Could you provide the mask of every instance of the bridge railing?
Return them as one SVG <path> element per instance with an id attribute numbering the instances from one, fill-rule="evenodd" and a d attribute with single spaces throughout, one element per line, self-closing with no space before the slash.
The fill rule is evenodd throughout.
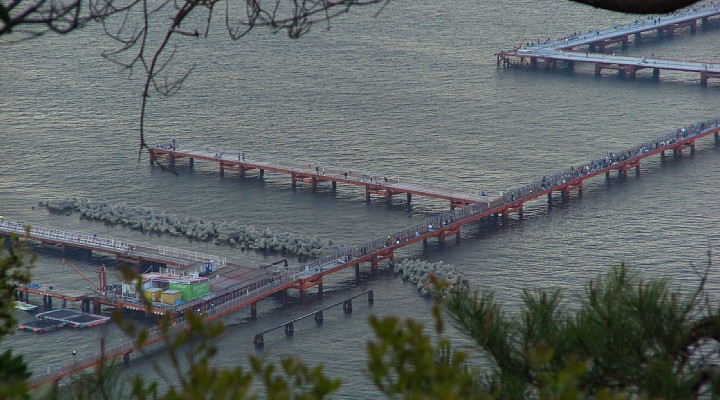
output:
<path id="1" fill-rule="evenodd" d="M 90 247 L 97 247 L 120 252 L 128 252 L 133 246 L 128 242 L 122 241 L 117 239 L 84 234 L 72 231 L 61 230 L 56 228 L 31 224 L 30 238 L 44 239 L 74 245 L 82 245 Z M 18 221 L 0 220 L 0 229 L 21 235 L 25 233 L 25 229 L 26 225 Z"/>
<path id="2" fill-rule="evenodd" d="M 226 258 L 195 251 L 191 251 L 165 246 L 158 246 L 158 250 L 159 254 L 172 257 L 190 260 L 198 262 L 205 262 L 212 261 L 215 267 L 222 268 L 227 266 L 227 260 Z"/>
<path id="3" fill-rule="evenodd" d="M 274 167 L 286 169 L 292 171 L 297 170 L 298 173 L 310 174 L 315 174 L 315 167 L 321 175 L 332 175 L 336 177 L 341 177 L 347 172 L 349 178 L 358 179 L 358 177 L 365 177 L 369 183 L 370 177 L 377 179 L 377 184 L 381 185 L 401 185 L 403 187 L 416 187 L 419 189 L 431 190 L 444 193 L 453 193 L 459 197 L 471 199 L 480 197 L 479 195 L 480 191 L 468 190 L 460 190 L 453 188 L 438 186 L 431 186 L 425 183 L 405 179 L 388 177 L 388 182 L 384 181 L 385 175 L 369 171 L 365 171 L 355 168 L 339 167 L 328 164 L 307 162 L 302 160 L 294 161 L 271 156 L 268 156 L 246 152 L 243 160 L 242 156 L 243 152 L 237 152 L 233 151 L 227 152 L 223 151 L 223 159 L 234 162 L 246 162 L 260 165 L 264 164 L 270 167 Z M 207 147 L 203 150 L 199 150 L 189 147 L 182 147 L 174 151 L 189 153 L 194 153 L 208 157 L 212 157 L 214 154 L 218 154 L 222 151 Z M 240 159 L 236 156 L 240 154 Z M 393 187 L 401 188 L 400 186 Z"/>

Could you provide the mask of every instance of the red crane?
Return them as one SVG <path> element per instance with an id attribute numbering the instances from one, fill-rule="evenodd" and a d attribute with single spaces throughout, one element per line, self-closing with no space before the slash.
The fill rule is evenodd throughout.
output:
<path id="1" fill-rule="evenodd" d="M 75 266 L 71 263 L 64 259 L 60 261 L 64 265 L 70 266 L 74 271 L 88 282 L 92 287 L 94 289 L 100 293 L 106 294 L 106 270 L 104 265 L 101 266 L 98 271 L 99 279 L 100 283 L 100 287 L 92 281 L 85 275 Z"/>

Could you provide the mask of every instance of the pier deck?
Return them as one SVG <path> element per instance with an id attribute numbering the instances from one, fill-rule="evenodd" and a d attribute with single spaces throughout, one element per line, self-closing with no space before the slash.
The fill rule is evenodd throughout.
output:
<path id="1" fill-rule="evenodd" d="M 473 192 L 449 187 L 436 186 L 356 170 L 325 166 L 308 162 L 284 160 L 272 157 L 236 151 L 225 151 L 206 147 L 200 150 L 189 147 L 169 145 L 158 145 L 150 148 L 150 161 L 153 165 L 156 159 L 166 159 L 171 166 L 180 158 L 188 158 L 192 167 L 196 159 L 217 164 L 222 175 L 226 171 L 236 171 L 242 178 L 247 171 L 258 170 L 261 178 L 267 171 L 291 176 L 291 188 L 295 189 L 298 182 L 308 184 L 314 190 L 323 182 L 329 182 L 333 190 L 341 183 L 365 188 L 366 201 L 370 201 L 372 195 L 382 196 L 389 204 L 395 195 L 405 194 L 409 204 L 413 195 L 451 201 L 451 205 L 464 205 L 485 201 L 489 198 L 480 191 Z"/>
<path id="2" fill-rule="evenodd" d="M 584 181 L 603 174 L 609 179 L 611 171 L 617 171 L 619 176 L 624 177 L 631 169 L 639 173 L 642 160 L 658 154 L 665 158 L 666 152 L 672 152 L 674 156 L 681 156 L 684 150 L 689 149 L 692 155 L 695 150 L 696 140 L 713 135 L 717 144 L 720 131 L 720 118 L 697 123 L 624 150 L 610 153 L 591 161 L 554 174 L 545 176 L 524 186 L 504 192 L 503 196 L 483 202 L 477 202 L 441 213 L 418 224 L 390 235 L 336 253 L 307 265 L 302 271 L 292 270 L 245 275 L 241 273 L 225 277 L 224 287 L 211 296 L 188 303 L 194 311 L 201 314 L 208 320 L 213 320 L 246 306 L 251 306 L 251 316 L 255 318 L 257 302 L 275 293 L 296 288 L 302 295 L 315 285 L 322 292 L 324 276 L 355 266 L 356 275 L 362 263 L 369 263 L 374 272 L 381 260 L 394 260 L 394 252 L 401 248 L 436 237 L 443 244 L 449 236 L 459 238 L 462 226 L 487 218 L 506 220 L 511 213 L 518 213 L 522 219 L 524 203 L 546 196 L 550 205 L 553 201 L 553 193 L 559 192 L 563 200 L 567 199 L 572 191 L 582 192 Z M 64 377 L 93 366 L 105 359 L 120 357 L 127 361 L 129 354 L 143 346 L 161 341 L 164 334 L 158 329 L 152 329 L 143 345 L 134 341 L 123 343 L 110 348 L 102 355 L 98 354 L 76 362 L 71 366 L 65 365 L 31 377 L 31 386 L 35 387 L 43 382 L 56 381 Z M 176 321 L 173 330 L 179 331 L 189 328 L 181 315 Z"/>
<path id="3" fill-rule="evenodd" d="M 682 60 L 643 56 L 639 57 L 611 54 L 605 54 L 606 46 L 619 42 L 623 48 L 627 47 L 631 36 L 637 44 L 641 41 L 642 34 L 651 31 L 657 31 L 659 35 L 672 35 L 676 29 L 687 27 L 694 33 L 699 19 L 705 26 L 710 18 L 720 15 L 720 3 L 691 8 L 660 17 L 638 19 L 629 24 L 585 33 L 576 33 L 563 38 L 535 43 L 523 43 L 510 49 L 503 49 L 496 53 L 498 66 L 508 67 L 521 65 L 536 68 L 541 60 L 546 68 L 556 67 L 559 63 L 566 68 L 573 69 L 576 63 L 590 63 L 595 65 L 595 74 L 599 76 L 606 69 L 617 70 L 621 73 L 627 73 L 630 78 L 635 78 L 637 70 L 652 69 L 653 77 L 659 78 L 661 70 L 666 70 L 699 73 L 701 84 L 706 85 L 709 78 L 720 78 L 720 62 L 696 60 Z M 587 51 L 575 51 L 576 47 L 587 46 Z"/>

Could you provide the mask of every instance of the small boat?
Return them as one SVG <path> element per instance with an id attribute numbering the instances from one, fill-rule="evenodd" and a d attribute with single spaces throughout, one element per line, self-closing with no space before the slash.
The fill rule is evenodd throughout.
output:
<path id="1" fill-rule="evenodd" d="M 14 304 L 15 304 L 15 308 L 20 310 L 27 311 L 34 311 L 37 307 L 38 306 L 22 301 L 15 301 Z"/>

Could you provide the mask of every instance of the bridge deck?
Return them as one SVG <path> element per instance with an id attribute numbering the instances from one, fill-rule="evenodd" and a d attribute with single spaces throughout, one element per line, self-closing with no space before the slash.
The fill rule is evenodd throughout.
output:
<path id="1" fill-rule="evenodd" d="M 478 202 L 487 201 L 488 196 L 484 196 L 481 191 L 472 192 L 455 188 L 436 186 L 372 173 L 305 162 L 285 160 L 261 155 L 235 151 L 231 152 L 208 148 L 201 150 L 186 147 L 177 147 L 173 145 L 159 145 L 150 149 L 152 162 L 157 158 L 167 159 L 172 165 L 178 158 L 188 158 L 192 160 L 202 160 L 218 164 L 221 172 L 227 170 L 238 171 L 242 177 L 249 170 L 269 171 L 290 176 L 294 188 L 297 181 L 309 184 L 314 190 L 320 182 L 331 182 L 334 188 L 339 183 L 363 187 L 366 189 L 366 196 L 368 200 L 371 194 L 382 195 L 388 201 L 395 195 L 402 194 L 415 195 L 445 200 L 459 204 L 467 204 Z"/>
<path id="2" fill-rule="evenodd" d="M 697 123 L 624 150 L 609 153 L 605 156 L 554 174 L 545 176 L 524 186 L 505 192 L 503 196 L 481 203 L 477 202 L 441 213 L 420 223 L 389 236 L 381 238 L 341 251 L 310 264 L 302 271 L 265 272 L 255 273 L 239 272 L 231 273 L 210 298 L 199 299 L 188 304 L 195 311 L 212 320 L 257 302 L 277 292 L 291 288 L 300 290 L 301 294 L 313 286 L 322 285 L 322 277 L 368 261 L 375 268 L 380 260 L 392 260 L 395 251 L 403 247 L 435 237 L 444 242 L 447 236 L 459 236 L 461 226 L 492 216 L 505 218 L 511 213 L 516 212 L 522 215 L 524 204 L 546 195 L 551 202 L 553 192 L 560 192 L 565 199 L 572 189 L 581 191 L 585 180 L 603 174 L 609 177 L 610 171 L 617 171 L 621 175 L 626 175 L 628 170 L 634 169 L 639 172 L 641 160 L 670 151 L 677 155 L 689 148 L 694 153 L 696 140 L 713 134 L 717 143 L 720 130 L 720 118 Z M 123 343 L 110 348 L 102 355 L 96 355 L 31 377 L 31 386 L 35 387 L 43 382 L 55 380 L 96 365 L 104 358 L 125 357 L 138 348 L 162 340 L 164 333 L 158 328 L 150 330 L 146 341 L 141 345 L 134 341 Z M 183 330 L 189 327 L 181 316 L 175 322 L 173 330 Z"/>
<path id="3" fill-rule="evenodd" d="M 705 21 L 709 18 L 720 15 L 720 3 L 682 10 L 673 14 L 655 18 L 649 17 L 633 21 L 632 23 L 586 33 L 577 33 L 554 40 L 547 40 L 541 43 L 523 43 L 510 49 L 503 49 L 496 53 L 498 66 L 525 65 L 536 68 L 538 59 L 543 60 L 546 67 L 555 66 L 556 61 L 562 61 L 565 66 L 573 68 L 575 63 L 595 63 L 595 72 L 598 76 L 603 69 L 613 69 L 630 73 L 631 78 L 635 76 L 635 72 L 641 69 L 652 68 L 654 77 L 659 77 L 659 70 L 668 70 L 699 73 L 703 84 L 707 83 L 708 78 L 720 78 L 720 62 L 696 60 L 682 60 L 653 57 L 635 57 L 604 53 L 605 45 L 620 42 L 626 48 L 630 36 L 634 35 L 638 40 L 642 33 L 653 30 L 671 33 L 676 29 L 687 26 L 694 32 L 697 19 Z M 574 48 L 589 45 L 588 51 L 582 52 L 573 51 Z M 600 49 L 599 53 L 594 52 L 595 47 Z"/>

